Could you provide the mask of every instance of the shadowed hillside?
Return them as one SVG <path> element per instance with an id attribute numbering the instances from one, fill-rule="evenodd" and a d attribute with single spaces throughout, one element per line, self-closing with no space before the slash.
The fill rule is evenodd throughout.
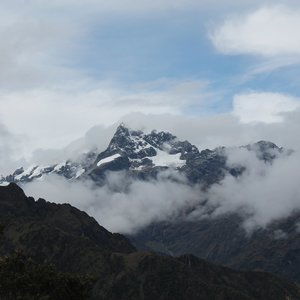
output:
<path id="1" fill-rule="evenodd" d="M 0 263 L 1 299 L 15 299 L 18 295 L 26 299 L 125 299 L 141 299 L 145 300 L 160 299 L 192 299 L 244 300 L 257 299 L 271 300 L 300 299 L 300 290 L 298 286 L 283 279 L 261 272 L 240 272 L 206 262 L 190 255 L 186 255 L 176 258 L 168 257 L 150 253 L 137 252 L 127 239 L 121 235 L 110 233 L 85 213 L 69 205 L 59 205 L 40 200 L 36 201 L 32 198 L 26 197 L 22 190 L 14 183 L 6 187 L 0 187 L 0 210 L 1 232 L 0 252 L 2 257 Z"/>

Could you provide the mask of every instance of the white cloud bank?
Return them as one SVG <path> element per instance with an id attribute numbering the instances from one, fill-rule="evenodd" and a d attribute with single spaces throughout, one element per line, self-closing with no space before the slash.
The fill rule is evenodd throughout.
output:
<path id="1" fill-rule="evenodd" d="M 225 54 L 246 54 L 257 55 L 266 57 L 283 56 L 300 56 L 300 33 L 298 29 L 300 28 L 300 11 L 299 7 L 290 7 L 282 5 L 277 5 L 273 6 L 266 6 L 247 14 L 236 15 L 227 18 L 224 23 L 211 34 L 211 39 L 216 49 Z"/>
<path id="2" fill-rule="evenodd" d="M 237 116 L 242 123 L 260 122 L 265 123 L 275 123 L 284 121 L 284 113 L 295 111 L 296 109 L 300 107 L 300 99 L 286 95 L 278 93 L 254 92 L 239 94 L 234 96 L 233 103 L 233 114 Z"/>
<path id="3" fill-rule="evenodd" d="M 209 192 L 210 204 L 217 207 L 214 213 L 215 216 L 230 212 L 238 211 L 243 213 L 246 217 L 244 224 L 246 229 L 251 230 L 260 227 L 264 227 L 273 221 L 282 218 L 287 217 L 294 212 L 300 210 L 300 189 L 299 184 L 300 176 L 299 172 L 300 164 L 300 156 L 298 152 L 288 156 L 284 155 L 275 160 L 273 164 L 265 164 L 258 160 L 256 156 L 243 149 L 236 150 L 227 152 L 229 153 L 228 165 L 245 165 L 246 171 L 241 177 L 237 178 L 227 175 L 220 185 L 214 185 Z"/>
<path id="4" fill-rule="evenodd" d="M 300 114 L 299 99 L 285 94 L 260 92 L 254 91 L 249 93 L 239 94 L 234 97 L 232 112 L 210 116 L 196 117 L 181 114 L 181 110 L 197 103 L 204 106 L 210 101 L 207 95 L 200 93 L 205 86 L 201 81 L 187 81 L 165 85 L 159 90 L 144 86 L 139 88 L 134 92 L 109 89 L 99 90 L 87 94 L 83 102 L 84 94 L 75 94 L 62 93 L 59 97 L 60 101 L 55 101 L 41 93 L 24 93 L 22 99 L 17 92 L 2 98 L 3 106 L 0 114 L 13 131 L 18 133 L 24 130 L 31 136 L 22 139 L 22 147 L 26 146 L 26 156 L 29 160 L 33 149 L 40 148 L 33 153 L 31 163 L 42 164 L 56 163 L 70 158 L 97 147 L 100 152 L 106 148 L 118 124 L 122 121 L 135 129 L 140 129 L 150 131 L 154 129 L 168 131 L 176 135 L 181 140 L 187 140 L 196 145 L 199 149 L 212 148 L 220 146 L 237 146 L 253 143 L 259 140 L 268 140 L 286 148 L 300 149 L 300 143 L 297 137 L 300 130 Z M 73 106 L 68 105 L 72 98 Z M 93 128 L 84 135 L 89 127 Z M 77 139 L 70 144 L 71 139 Z M 9 100 L 6 106 L 5 100 Z M 58 96 L 55 92 L 53 97 Z M 6 173 L 1 170 L 0 174 Z"/>
<path id="5" fill-rule="evenodd" d="M 286 217 L 300 209 L 300 192 L 299 179 L 300 159 L 298 151 L 290 155 L 283 153 L 272 164 L 265 163 L 257 158 L 254 152 L 250 152 L 243 148 L 227 150 L 228 166 L 238 166 L 243 165 L 246 169 L 242 176 L 235 178 L 230 175 L 225 176 L 221 183 L 212 185 L 208 191 L 204 193 L 199 186 L 191 186 L 186 184 L 185 178 L 170 172 L 162 172 L 157 180 L 143 181 L 130 179 L 125 172 L 115 172 L 109 173 L 104 187 L 94 186 L 91 181 L 79 182 L 69 181 L 56 175 L 49 176 L 24 185 L 25 192 L 37 198 L 42 197 L 49 201 L 60 203 L 69 203 L 93 216 L 102 225 L 113 232 L 134 233 L 153 222 L 168 221 L 178 218 L 187 218 L 193 220 L 204 218 L 213 218 L 229 213 L 241 213 L 244 217 L 244 228 L 248 231 L 265 227 L 273 221 Z M 170 176 L 176 179 L 175 181 L 170 180 Z M 190 210 L 193 206 L 197 210 Z"/>
<path id="6" fill-rule="evenodd" d="M 129 180 L 125 173 L 117 172 L 108 175 L 107 181 L 105 187 L 94 187 L 91 182 L 70 182 L 58 176 L 50 176 L 43 180 L 38 180 L 28 184 L 24 185 L 25 192 L 37 198 L 43 197 L 49 201 L 60 203 L 69 203 L 93 216 L 101 225 L 114 232 L 127 233 L 133 233 L 155 221 L 163 221 L 179 215 L 182 210 L 197 202 L 199 198 L 199 193 L 185 184 L 185 180 L 179 176 L 176 176 L 177 182 L 172 182 L 167 177 L 173 174 L 162 172 L 158 181 L 147 181 Z"/>
<path id="7" fill-rule="evenodd" d="M 0 176 L 4 174 L 8 174 L 25 163 L 25 159 L 19 158 L 23 150 L 22 147 L 23 141 L 22 143 L 23 137 L 14 135 L 0 122 L 0 167 L 1 173 L 0 171 Z"/>
<path id="8" fill-rule="evenodd" d="M 75 87 L 66 85 L 64 89 L 59 88 L 43 89 L 34 89 L 27 91 L 10 91 L 0 92 L 0 117 L 4 124 L 15 134 L 20 134 L 25 132 L 28 136 L 28 152 L 36 148 L 61 148 L 73 140 L 83 135 L 88 129 L 97 124 L 108 126 L 116 122 L 126 114 L 135 112 L 160 115 L 164 114 L 179 115 L 189 105 L 205 106 L 205 100 L 211 96 L 206 92 L 207 82 L 199 80 L 179 80 L 163 79 L 137 86 L 130 86 L 124 87 L 99 81 L 96 85 L 86 82 L 85 88 L 81 85 Z"/>

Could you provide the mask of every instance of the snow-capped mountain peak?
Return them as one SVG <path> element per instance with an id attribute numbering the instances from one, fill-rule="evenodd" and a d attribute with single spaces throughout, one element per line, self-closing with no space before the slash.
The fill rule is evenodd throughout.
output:
<path id="1" fill-rule="evenodd" d="M 152 131 L 151 133 L 147 134 L 139 130 L 133 130 L 127 127 L 122 123 L 117 129 L 107 149 L 99 155 L 96 162 L 98 167 L 104 164 L 120 158 L 121 157 L 126 157 L 129 162 L 129 168 L 133 170 L 137 169 L 141 169 L 149 167 L 171 167 L 178 168 L 182 166 L 186 163 L 186 160 L 189 156 L 199 154 L 198 148 L 186 141 L 182 142 L 177 140 L 175 136 L 168 132 L 160 131 L 162 132 Z"/>
<path id="2" fill-rule="evenodd" d="M 237 177 L 244 169 L 242 165 L 236 170 L 232 170 L 226 163 L 227 158 L 225 148 L 223 147 L 212 150 L 207 149 L 199 152 L 198 148 L 187 141 L 179 141 L 175 135 L 165 131 L 154 131 L 147 133 L 140 130 L 134 130 L 122 123 L 117 129 L 105 151 L 99 153 L 98 151 L 94 149 L 80 155 L 75 159 L 71 159 L 47 165 L 40 165 L 34 164 L 25 168 L 20 168 L 10 175 L 0 177 L 0 184 L 6 184 L 10 182 L 29 182 L 35 180 L 43 180 L 45 176 L 53 174 L 63 177 L 68 180 L 76 180 L 89 178 L 100 184 L 105 178 L 107 171 L 128 171 L 132 175 L 143 179 L 152 177 L 157 175 L 159 171 L 170 168 L 178 171 L 182 173 L 192 182 L 201 182 L 209 185 L 222 179 L 227 172 Z M 274 143 L 263 141 L 262 141 L 242 147 L 250 151 L 254 151 L 258 158 L 265 162 L 271 162 L 283 152 L 283 148 L 279 148 Z"/>

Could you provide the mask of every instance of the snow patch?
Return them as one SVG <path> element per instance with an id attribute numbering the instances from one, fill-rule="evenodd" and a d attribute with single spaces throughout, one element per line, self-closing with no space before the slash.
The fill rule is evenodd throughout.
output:
<path id="1" fill-rule="evenodd" d="M 54 170 L 53 169 L 53 173 L 55 171 L 59 171 L 60 169 L 66 165 L 66 162 L 62 162 L 64 163 L 61 163 L 55 166 Z"/>
<path id="2" fill-rule="evenodd" d="M 163 151 L 156 149 L 157 153 L 157 155 L 153 157 L 150 157 L 150 158 L 155 166 L 163 166 L 180 167 L 184 165 L 186 161 L 180 159 L 181 153 L 176 154 L 172 154 L 172 155 Z"/>
<path id="3" fill-rule="evenodd" d="M 32 174 L 32 173 L 37 167 L 36 165 L 32 165 L 23 172 L 20 174 L 14 177 L 16 178 L 13 179 L 17 180 L 21 180 L 21 178 L 25 177 L 23 176 L 28 176 Z"/>
<path id="4" fill-rule="evenodd" d="M 85 171 L 85 169 L 83 168 L 81 169 L 79 169 L 76 173 L 75 178 L 77 178 L 81 176 Z"/>
<path id="5" fill-rule="evenodd" d="M 39 177 L 43 173 L 45 169 L 49 168 L 49 166 L 47 166 L 41 167 L 43 166 L 39 166 L 35 168 L 33 172 L 29 177 L 30 178 Z"/>
<path id="6" fill-rule="evenodd" d="M 121 157 L 121 155 L 117 153 L 118 154 L 115 154 L 111 156 L 105 158 L 99 161 L 97 164 L 98 167 L 101 165 L 112 161 L 119 157 Z"/>

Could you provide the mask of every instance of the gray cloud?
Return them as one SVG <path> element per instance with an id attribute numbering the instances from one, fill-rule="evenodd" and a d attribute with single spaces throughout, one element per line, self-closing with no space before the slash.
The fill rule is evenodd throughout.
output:
<path id="1" fill-rule="evenodd" d="M 193 111 L 206 112 L 210 106 L 218 104 L 216 95 L 208 89 L 209 83 L 204 80 L 178 80 L 162 79 L 125 88 L 117 84 L 96 81 L 81 70 L 71 66 L 77 63 L 75 56 L 83 50 L 81 41 L 91 33 L 94 27 L 100 28 L 106 21 L 129 17 L 165 18 L 166 14 L 174 16 L 189 11 L 196 11 L 205 16 L 205 21 L 210 18 L 208 11 L 220 11 L 214 15 L 217 19 L 233 9 L 238 14 L 245 11 L 248 16 L 256 16 L 253 12 L 249 14 L 249 10 L 265 4 L 276 4 L 282 1 L 237 0 L 181 1 L 167 0 L 158 2 L 142 0 L 137 2 L 120 0 L 109 1 L 79 0 L 30 1 L 4 0 L 1 4 L 0 49 L 0 84 L 6 88 L 0 91 L 1 120 L 9 130 L 0 124 L 0 174 L 10 172 L 26 162 L 18 160 L 18 152 L 29 157 L 33 148 L 43 148 L 34 152 L 30 162 L 40 163 L 56 163 L 97 147 L 99 152 L 106 147 L 120 118 L 134 128 L 167 130 L 177 135 L 179 139 L 187 139 L 202 149 L 220 146 L 237 146 L 261 140 L 270 140 L 281 146 L 300 150 L 299 134 L 300 130 L 300 110 L 289 111 L 279 108 L 270 115 L 277 121 L 270 125 L 263 122 L 244 124 L 239 123 L 240 115 L 229 113 L 200 118 L 192 117 Z M 69 202 L 90 213 L 101 223 L 113 231 L 130 232 L 146 225 L 155 220 L 163 220 L 179 213 L 186 206 L 197 202 L 208 195 L 202 195 L 198 187 L 194 188 L 188 187 L 183 180 L 178 185 L 164 178 L 159 182 L 128 182 L 123 173 L 110 175 L 106 187 L 96 188 L 90 183 L 74 183 L 54 177 L 49 177 L 44 181 L 37 181 L 24 187 L 27 192 L 37 197 L 42 196 L 51 201 Z M 229 152 L 229 163 L 245 163 L 249 170 L 238 180 L 228 176 L 220 185 L 213 186 L 209 192 L 209 205 L 216 207 L 215 215 L 239 210 L 248 215 L 245 227 L 265 226 L 272 220 L 289 214 L 298 207 L 299 194 L 298 183 L 299 158 L 297 152 L 289 157 L 281 157 L 273 166 L 259 164 L 255 156 L 242 152 Z M 251 39 L 240 41 L 247 34 L 236 34 L 236 29 L 245 29 L 245 26 L 235 26 L 233 36 L 227 34 L 233 19 L 228 18 L 225 33 L 225 52 L 234 53 L 253 53 L 268 56 L 280 53 L 299 53 L 297 33 L 291 25 L 291 36 L 280 29 L 281 36 L 288 38 L 288 44 L 278 41 L 276 36 L 268 35 L 272 39 L 268 45 L 276 45 L 271 49 L 264 46 L 265 38 L 256 49 L 257 29 L 254 36 L 250 22 Z M 280 57 L 252 70 L 252 74 L 298 62 L 298 57 Z M 228 48 L 228 41 L 244 42 L 238 50 Z M 224 37 L 224 25 L 215 34 L 215 39 Z M 17 135 L 26 132 L 26 152 L 23 151 L 24 140 Z M 286 5 L 299 5 L 299 1 L 287 0 Z M 270 102 L 264 109 L 267 114 L 274 103 Z M 276 18 L 267 18 L 269 28 Z M 81 139 L 88 128 L 100 122 Z M 296 40 L 296 47 L 284 48 Z M 197 212 L 200 217 L 205 213 L 205 209 Z M 243 25 L 245 20 L 238 19 L 238 24 Z M 282 16 L 282 12 L 275 11 L 275 15 Z M 267 96 L 261 93 L 253 96 Z"/>
<path id="2" fill-rule="evenodd" d="M 253 91 L 249 93 L 239 94 L 234 96 L 233 105 L 234 108 L 233 113 L 239 118 L 242 123 L 260 122 L 267 123 L 278 123 L 284 121 L 284 117 L 282 114 L 286 112 L 294 111 L 295 109 L 300 107 L 300 102 L 298 98 L 287 95 L 276 93 L 254 92 Z"/>
<path id="3" fill-rule="evenodd" d="M 241 165 L 247 166 L 247 171 L 238 179 L 228 176 L 218 185 L 214 185 L 207 194 L 203 195 L 198 187 L 192 188 L 186 185 L 182 178 L 180 185 L 164 178 L 159 182 L 143 182 L 137 181 L 127 182 L 124 174 L 111 174 L 104 188 L 96 188 L 89 182 L 82 183 L 78 182 L 74 183 L 51 176 L 43 181 L 36 181 L 24 187 L 28 194 L 38 197 L 45 197 L 48 201 L 63 202 L 68 202 L 86 211 L 95 217 L 99 222 L 113 231 L 130 232 L 137 230 L 156 220 L 163 220 L 179 213 L 188 205 L 202 202 L 204 198 L 208 197 L 207 207 L 202 207 L 188 217 L 195 218 L 207 217 L 207 209 L 216 208 L 211 217 L 234 211 L 239 211 L 246 215 L 245 228 L 250 231 L 257 226 L 263 227 L 273 220 L 287 216 L 300 207 L 299 172 L 299 156 L 300 142 L 297 137 L 300 130 L 300 109 L 293 111 L 282 113 L 280 121 L 273 123 L 240 123 L 238 117 L 231 113 L 200 118 L 165 114 L 158 115 L 154 114 L 132 113 L 122 118 L 125 123 L 134 128 L 149 131 L 154 129 L 171 131 L 182 140 L 186 139 L 195 144 L 201 149 L 217 147 L 223 145 L 228 147 L 244 145 L 261 140 L 270 140 L 280 146 L 296 150 L 293 155 L 280 157 L 271 165 L 261 163 L 254 154 L 242 149 L 228 151 L 228 165 Z M 119 122 L 109 126 L 94 126 L 86 135 L 70 144 L 62 150 L 40 150 L 34 153 L 33 160 L 37 163 L 56 163 L 88 150 L 97 147 L 99 152 L 105 149 Z M 7 131 L 3 130 L 3 136 L 7 135 Z M 129 188 L 124 189 L 123 184 Z"/>
<path id="4" fill-rule="evenodd" d="M 54 82 L 59 83 L 63 77 L 66 83 L 68 79 L 74 77 L 76 73 L 74 69 L 72 76 L 70 70 L 62 65 L 63 58 L 67 50 L 72 49 L 72 40 L 81 36 L 82 30 L 76 26 L 57 18 L 51 18 L 50 15 L 40 14 L 36 14 L 27 7 L 23 10 L 18 6 L 12 8 L 8 6 L 6 7 L 1 2 L 0 44 L 1 48 L 0 65 L 0 82 L 1 86 L 5 86 L 5 92 L 9 89 L 23 89 L 34 88 L 38 85 L 39 86 L 53 85 Z"/>
<path id="5" fill-rule="evenodd" d="M 93 150 L 99 153 L 105 150 L 109 143 L 118 125 L 116 123 L 115 125 L 106 127 L 101 125 L 95 126 L 88 130 L 84 136 L 73 141 L 66 146 L 61 149 L 44 149 L 40 148 L 35 150 L 29 157 L 27 165 L 37 164 L 38 165 L 56 164 L 56 163 L 65 161 L 70 159 L 73 160 L 78 160 L 82 154 Z"/>
<path id="6" fill-rule="evenodd" d="M 250 55 L 259 58 L 259 63 L 251 67 L 243 77 L 242 80 L 248 80 L 257 75 L 264 73 L 269 73 L 277 69 L 289 66 L 300 64 L 300 52 L 299 33 L 297 29 L 299 25 L 300 8 L 299 3 L 292 1 L 285 1 L 284 3 L 276 1 L 272 2 L 262 1 L 260 6 L 253 5 L 251 9 L 243 11 L 243 10 L 238 11 L 234 14 L 230 13 L 228 17 L 219 25 L 214 28 L 209 36 L 213 44 L 218 51 L 227 55 Z"/>
<path id="7" fill-rule="evenodd" d="M 90 128 L 96 124 L 107 126 L 114 124 L 123 116 L 129 113 L 134 112 L 157 114 L 167 114 L 179 115 L 190 106 L 196 106 L 204 109 L 213 95 L 206 91 L 207 83 L 200 80 L 177 80 L 166 79 L 138 86 L 128 86 L 126 90 L 120 86 L 103 82 L 96 85 L 89 82 L 84 89 L 81 84 L 77 88 L 66 87 L 62 89 L 43 89 L 27 91 L 0 92 L 0 103 L 2 120 L 10 130 L 16 133 L 27 132 L 31 141 L 31 148 L 61 148 L 73 140 L 80 137 Z"/>
<path id="8" fill-rule="evenodd" d="M 51 156 L 67 157 L 72 152 L 78 151 L 80 142 L 82 150 L 88 150 L 95 145 L 101 150 L 108 144 L 109 139 L 117 125 L 122 121 L 134 128 L 150 130 L 167 130 L 177 135 L 179 139 L 187 139 L 201 149 L 206 148 L 214 148 L 220 146 L 237 146 L 262 140 L 269 140 L 289 148 L 300 149 L 300 142 L 296 137 L 300 129 L 300 110 L 296 109 L 297 105 L 296 99 L 285 95 L 268 93 L 255 93 L 242 95 L 243 104 L 238 110 L 234 102 L 233 112 L 209 116 L 197 117 L 187 114 L 183 115 L 183 112 L 196 105 L 203 111 L 207 110 L 213 101 L 213 95 L 206 94 L 206 90 L 199 91 L 200 82 L 183 82 L 171 83 L 163 83 L 164 91 L 153 90 L 155 87 L 142 87 L 134 93 L 111 88 L 100 89 L 91 93 L 49 93 L 19 93 L 3 96 L 0 100 L 2 118 L 13 133 L 28 132 L 26 157 L 29 157 L 33 149 L 39 148 L 45 150 L 50 148 L 63 149 L 63 151 L 39 151 L 34 154 L 37 162 L 41 161 L 42 153 L 47 158 Z M 90 138 L 79 139 L 88 129 L 97 123 L 101 123 L 89 132 Z M 264 103 L 261 113 L 258 105 L 248 111 L 248 107 L 253 101 L 257 103 Z M 251 116 L 251 120 L 258 122 L 240 123 L 240 119 L 245 119 L 245 115 Z M 276 97 L 280 100 L 279 105 L 275 105 L 271 100 Z M 127 99 L 135 99 L 132 104 L 122 105 L 123 101 L 131 102 Z M 75 139 L 78 141 L 65 149 L 65 146 Z M 178 90 L 189 91 L 178 96 Z M 265 123 L 262 116 L 267 116 Z M 271 119 L 273 124 L 268 123 Z"/>
<path id="9" fill-rule="evenodd" d="M 66 9 L 70 11 L 79 11 L 83 14 L 85 13 L 102 15 L 107 16 L 123 14 L 131 15 L 134 14 L 144 14 L 164 12 L 167 11 L 176 12 L 184 10 L 191 10 L 200 9 L 206 11 L 223 11 L 229 9 L 243 9 L 264 4 L 279 4 L 283 2 L 280 0 L 246 0 L 242 1 L 236 0 L 223 0 L 221 3 L 217 0 L 204 0 L 200 1 L 194 0 L 173 0 L 153 1 L 141 0 L 138 2 L 133 2 L 129 0 L 113 0 L 108 2 L 103 0 L 87 0 L 83 2 L 79 0 L 56 0 L 46 3 L 36 0 L 30 1 L 31 7 L 35 7 L 36 9 L 65 11 Z M 9 1 L 5 0 L 4 3 L 8 6 L 20 6 L 19 0 L 13 0 Z M 297 0 L 285 0 L 285 4 L 291 4 L 296 5 L 298 4 Z"/>
<path id="10" fill-rule="evenodd" d="M 297 136 L 300 129 L 300 109 L 295 109 L 294 111 L 280 114 L 277 110 L 277 115 L 282 118 L 282 122 L 272 123 L 255 122 L 253 123 L 240 123 L 238 116 L 232 113 L 227 113 L 210 116 L 201 117 L 183 116 L 174 116 L 165 114 L 161 115 L 145 114 L 136 113 L 125 116 L 121 120 L 132 127 L 151 131 L 154 127 L 158 130 L 166 130 L 171 132 L 178 136 L 178 138 L 182 140 L 186 139 L 197 146 L 201 149 L 212 148 L 223 146 L 231 147 L 244 145 L 262 140 L 268 140 L 287 148 L 300 149 L 300 142 Z"/>
<path id="11" fill-rule="evenodd" d="M 0 35 L 1 56 L 0 61 L 0 82 L 6 88 L 0 90 L 1 121 L 15 134 L 27 133 L 28 137 L 27 158 L 34 148 L 61 148 L 73 140 L 83 135 L 86 130 L 95 124 L 109 126 L 126 115 L 136 112 L 145 114 L 176 115 L 191 113 L 205 113 L 220 103 L 216 99 L 221 98 L 214 93 L 206 80 L 182 79 L 184 80 L 160 79 L 153 82 L 123 87 L 116 83 L 98 81 L 76 64 L 82 51 L 83 40 L 88 37 L 95 27 L 101 30 L 100 14 L 108 15 L 112 18 L 134 14 L 140 17 L 144 13 L 155 18 L 166 16 L 162 12 L 173 14 L 194 10 L 220 9 L 219 13 L 213 13 L 216 17 L 223 14 L 223 8 L 241 10 L 258 5 L 262 1 L 242 1 L 227 0 L 216 6 L 217 1 L 168 1 L 156 2 L 142 1 L 133 4 L 132 1 L 115 1 L 109 2 L 89 0 L 85 2 L 64 0 L 45 3 L 37 0 L 21 3 L 17 1 L 1 1 L 2 8 Z M 188 125 L 184 126 L 185 117 L 179 117 L 182 129 L 175 125 L 178 136 L 189 139 L 202 147 L 217 146 L 217 143 L 226 145 L 236 142 L 246 143 L 258 134 L 248 128 L 249 138 L 242 138 L 243 130 L 237 131 L 237 121 L 230 115 L 222 115 L 215 118 L 216 124 L 212 122 L 213 118 L 205 118 L 201 121 L 194 120 L 188 121 Z M 203 143 L 193 132 L 204 135 Z M 224 125 L 223 136 L 216 132 Z M 235 132 L 240 136 L 237 140 L 230 132 Z M 215 133 L 210 139 L 205 131 Z M 159 116 L 155 117 L 158 123 L 163 123 Z M 175 123 L 175 117 L 166 118 Z M 189 134 L 187 127 L 194 129 Z M 263 3 L 273 3 L 273 1 L 263 1 Z M 157 128 L 154 121 L 151 127 Z M 288 3 L 294 4 L 297 2 L 290 1 Z M 164 125 L 172 130 L 171 126 Z M 48 151 L 49 156 L 54 154 Z"/>
<path id="12" fill-rule="evenodd" d="M 15 136 L 11 133 L 8 130 L 0 121 L 0 175 L 3 174 L 7 174 L 13 172 L 16 168 L 25 163 L 25 159 L 18 158 L 20 154 L 21 152 L 22 154 L 22 138 L 20 137 Z"/>
<path id="13" fill-rule="evenodd" d="M 300 209 L 300 198 L 299 175 L 300 159 L 299 152 L 295 152 L 288 156 L 284 154 L 275 160 L 273 164 L 263 163 L 253 154 L 244 149 L 228 151 L 228 164 L 234 166 L 242 164 L 246 166 L 246 171 L 241 177 L 237 178 L 230 176 L 226 176 L 224 180 L 219 184 L 212 186 L 208 194 L 209 201 L 209 205 L 216 208 L 213 215 L 221 215 L 225 213 L 239 211 L 243 213 L 246 217 L 244 225 L 247 230 L 252 230 L 258 227 L 264 227 L 274 220 L 286 217 L 295 211 Z"/>
<path id="14" fill-rule="evenodd" d="M 260 8 L 245 15 L 230 16 L 212 35 L 211 38 L 216 48 L 223 53 L 228 54 L 247 54 L 267 56 L 294 55 L 300 55 L 300 50 L 299 35 L 297 28 L 299 25 L 299 7 L 290 7 L 282 5 L 274 5 L 272 6 L 265 6 Z M 272 34 L 275 30 L 276 35 Z"/>
<path id="15" fill-rule="evenodd" d="M 110 230 L 123 233 L 133 233 L 156 221 L 170 220 L 183 217 L 189 220 L 195 220 L 203 218 L 214 218 L 225 214 L 235 212 L 240 213 L 245 217 L 243 225 L 247 233 L 259 228 L 264 228 L 273 221 L 286 217 L 300 209 L 299 164 L 300 159 L 298 151 L 288 156 L 285 152 L 276 159 L 273 164 L 261 162 L 254 153 L 244 149 L 229 149 L 227 153 L 228 157 L 227 166 L 237 166 L 242 165 L 246 167 L 246 171 L 238 179 L 228 175 L 218 184 L 212 185 L 208 191 L 204 193 L 199 186 L 193 186 L 188 185 L 185 178 L 172 172 L 162 172 L 159 178 L 148 182 L 129 179 L 124 172 L 109 173 L 106 184 L 102 187 L 95 187 L 91 181 L 81 182 L 68 181 L 57 176 L 48 176 L 25 185 L 24 188 L 27 194 L 37 197 L 43 197 L 50 201 L 62 203 L 67 202 L 85 211 L 96 218 L 98 222 Z M 286 238 L 282 232 L 274 232 L 274 238 Z M 197 209 L 185 215 L 191 207 L 197 207 Z M 170 180 L 170 176 L 176 176 L 176 181 Z"/>
<path id="16" fill-rule="evenodd" d="M 67 202 L 85 211 L 97 219 L 99 223 L 114 232 L 129 233 L 133 233 L 155 221 L 162 221 L 180 215 L 182 210 L 199 201 L 199 193 L 197 188 L 192 188 L 187 185 L 184 178 L 176 176 L 176 183 L 168 179 L 172 174 L 169 172 L 161 174 L 158 181 L 149 181 L 149 182 L 134 180 L 136 181 L 129 180 L 125 173 L 112 173 L 108 175 L 107 182 L 104 187 L 96 187 L 90 182 L 71 182 L 56 176 L 49 176 L 44 180 L 38 180 L 23 186 L 28 195 L 32 195 L 36 197 L 44 197 L 49 201 L 61 203 Z"/>

